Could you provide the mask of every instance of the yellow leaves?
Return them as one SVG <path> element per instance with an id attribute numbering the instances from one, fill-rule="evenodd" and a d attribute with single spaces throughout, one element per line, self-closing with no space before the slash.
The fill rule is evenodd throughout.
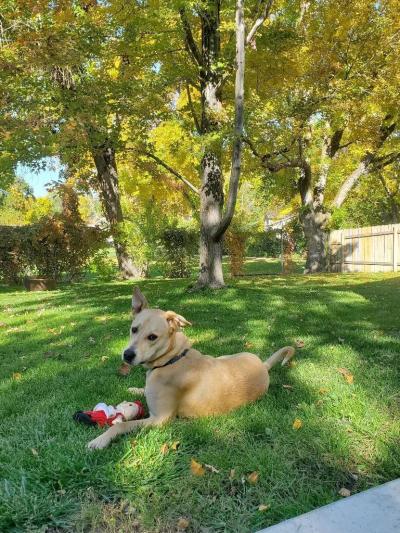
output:
<path id="1" fill-rule="evenodd" d="M 178 451 L 177 450 L 180 445 L 180 441 L 175 441 L 171 444 L 167 443 L 162 444 L 162 445 L 160 449 L 162 455 L 166 455 L 170 450 L 174 451 Z"/>
<path id="2" fill-rule="evenodd" d="M 327 393 L 328 393 L 328 389 L 327 389 L 323 387 L 321 387 L 318 391 L 319 394 L 323 395 Z"/>
<path id="3" fill-rule="evenodd" d="M 339 495 L 343 497 L 347 497 L 351 495 L 351 491 L 346 488 L 342 487 L 338 492 Z"/>
<path id="4" fill-rule="evenodd" d="M 118 77 L 120 72 L 121 58 L 119 57 L 117 57 L 114 59 L 113 66 L 107 70 L 108 75 L 112 80 L 116 80 Z"/>
<path id="5" fill-rule="evenodd" d="M 247 478 L 248 482 L 253 485 L 257 483 L 259 479 L 259 472 L 255 471 L 254 471 L 248 475 Z"/>
<path id="6" fill-rule="evenodd" d="M 354 378 L 354 377 L 348 369 L 344 368 L 338 368 L 337 370 L 343 377 L 348 384 L 353 384 Z"/>
<path id="7" fill-rule="evenodd" d="M 199 463 L 194 459 L 192 458 L 191 460 L 190 467 L 192 474 L 196 476 L 204 476 L 205 472 L 205 468 Z"/>
<path id="8" fill-rule="evenodd" d="M 305 344 L 304 340 L 300 339 L 296 339 L 295 344 L 296 348 L 299 348 L 300 349 L 304 347 L 305 345 Z"/>
<path id="9" fill-rule="evenodd" d="M 295 430 L 299 430 L 303 425 L 303 423 L 300 418 L 296 418 L 293 423 L 292 426 L 292 428 Z"/>
<path id="10" fill-rule="evenodd" d="M 15 381 L 20 381 L 22 378 L 22 374 L 18 372 L 14 372 L 12 375 L 12 380 Z"/>

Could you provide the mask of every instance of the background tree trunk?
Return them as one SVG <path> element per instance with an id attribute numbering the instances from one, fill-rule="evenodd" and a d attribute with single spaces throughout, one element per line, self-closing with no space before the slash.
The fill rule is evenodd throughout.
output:
<path id="1" fill-rule="evenodd" d="M 327 263 L 327 237 L 328 235 L 325 229 L 325 226 L 328 220 L 328 216 L 324 213 L 318 212 L 311 210 L 301 216 L 301 221 L 307 245 L 307 250 L 306 263 L 304 273 L 308 274 L 326 271 Z"/>
<path id="2" fill-rule="evenodd" d="M 115 157 L 115 150 L 111 147 L 103 147 L 93 150 L 93 156 L 97 171 L 97 177 L 103 209 L 106 218 L 109 225 L 120 272 L 124 278 L 140 277 L 141 272 L 133 263 L 127 251 L 127 244 L 121 231 L 120 225 L 123 221 L 123 214 L 121 206 L 117 169 Z"/>

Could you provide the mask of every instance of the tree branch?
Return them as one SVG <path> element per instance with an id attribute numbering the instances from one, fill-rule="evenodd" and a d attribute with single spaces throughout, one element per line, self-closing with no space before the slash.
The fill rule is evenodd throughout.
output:
<path id="1" fill-rule="evenodd" d="M 183 176 L 178 172 L 171 167 L 157 156 L 156 155 L 151 153 L 151 152 L 146 151 L 142 153 L 152 159 L 158 164 L 167 170 L 177 178 L 187 185 L 192 191 L 198 195 L 200 194 L 200 192 L 188 179 Z"/>
<path id="2" fill-rule="evenodd" d="M 363 175 L 370 171 L 370 166 L 380 159 L 376 155 L 378 151 L 382 146 L 388 137 L 392 134 L 397 124 L 394 122 L 387 126 L 382 125 L 380 129 L 378 142 L 375 153 L 367 152 L 360 162 L 357 167 L 346 179 L 337 193 L 332 203 L 332 208 L 340 208 L 346 199 L 351 190 L 357 183 L 361 177 Z M 380 167 L 378 162 L 378 168 L 381 168 L 394 161 L 398 158 L 398 154 L 392 154 L 397 156 L 392 160 L 388 159 Z M 387 119 L 391 117 L 386 117 Z"/>
<path id="3" fill-rule="evenodd" d="M 203 59 L 198 47 L 194 39 L 190 24 L 184 8 L 181 8 L 179 12 L 182 23 L 183 28 L 185 35 L 185 44 L 187 49 L 189 53 L 194 59 L 198 66 L 203 66 Z"/>
<path id="4" fill-rule="evenodd" d="M 252 44 L 254 42 L 254 38 L 256 33 L 259 28 L 264 22 L 268 17 L 272 6 L 273 0 L 260 0 L 259 4 L 260 10 L 259 14 L 252 27 L 248 33 L 246 39 L 246 45 Z"/>
<path id="5" fill-rule="evenodd" d="M 215 232 L 213 232 L 213 238 L 217 241 L 221 238 L 229 226 L 233 217 L 237 198 L 241 168 L 241 158 L 243 137 L 244 119 L 244 86 L 245 64 L 245 33 L 244 10 L 244 0 L 236 0 L 236 66 L 235 89 L 235 115 L 234 138 L 233 146 L 230 178 L 227 202 L 224 214 Z"/>
<path id="6" fill-rule="evenodd" d="M 201 134 L 202 132 L 198 118 L 195 111 L 191 95 L 189 84 L 186 84 L 186 89 L 188 100 L 189 107 L 195 126 L 198 133 Z"/>

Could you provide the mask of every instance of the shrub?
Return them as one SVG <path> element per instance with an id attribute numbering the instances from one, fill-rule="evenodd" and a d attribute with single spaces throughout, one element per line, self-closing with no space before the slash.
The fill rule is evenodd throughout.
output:
<path id="1" fill-rule="evenodd" d="M 196 253 L 197 245 L 197 236 L 195 232 L 181 228 L 167 228 L 160 234 L 161 249 L 163 264 L 166 276 L 174 278 L 183 278 L 190 276 L 190 263 Z"/>
<path id="2" fill-rule="evenodd" d="M 237 228 L 232 227 L 225 233 L 225 242 L 228 249 L 230 261 L 230 271 L 232 276 L 236 277 L 243 274 L 243 268 L 245 260 L 246 254 L 246 243 L 248 236 L 247 232 L 238 230 Z"/>

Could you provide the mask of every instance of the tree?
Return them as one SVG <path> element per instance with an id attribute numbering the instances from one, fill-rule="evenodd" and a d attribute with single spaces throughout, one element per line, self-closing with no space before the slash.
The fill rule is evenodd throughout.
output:
<path id="1" fill-rule="evenodd" d="M 203 0 L 198 2 L 180 2 L 179 9 L 182 36 L 186 52 L 181 58 L 186 64 L 188 56 L 191 61 L 190 67 L 180 65 L 179 74 L 176 69 L 176 57 L 173 64 L 169 64 L 163 58 L 160 68 L 167 71 L 166 77 L 174 80 L 175 87 L 179 87 L 180 94 L 185 93 L 188 102 L 179 118 L 185 125 L 201 146 L 201 155 L 199 163 L 200 183 L 199 193 L 200 199 L 200 273 L 195 288 L 219 288 L 224 286 L 222 267 L 222 239 L 233 217 L 239 183 L 241 163 L 242 136 L 244 117 L 244 75 L 245 45 L 254 43 L 256 33 L 268 16 L 272 2 L 257 2 L 253 14 L 255 20 L 246 37 L 244 19 L 244 2 L 236 2 L 236 53 L 233 60 L 232 47 L 232 13 L 229 5 L 223 11 L 220 0 Z M 229 187 L 224 211 L 223 147 L 231 138 L 233 144 Z M 150 151 L 146 151 L 147 155 L 186 184 L 193 192 L 197 193 L 197 188 L 178 171 Z M 233 69 L 236 73 L 233 128 L 229 119 L 230 105 L 228 94 L 232 86 L 229 83 Z M 192 120 L 191 125 L 187 120 L 188 114 Z M 176 107 L 173 111 L 176 117 Z"/>
<path id="2" fill-rule="evenodd" d="M 268 63 L 264 72 L 259 72 L 252 96 L 251 127 L 253 134 L 246 139 L 252 153 L 268 172 L 294 181 L 300 201 L 299 215 L 307 241 L 306 272 L 316 272 L 326 269 L 326 232 L 332 213 L 341 207 L 362 177 L 391 165 L 399 158 L 397 104 L 400 78 L 395 58 L 399 52 L 398 31 L 395 2 L 364 2 L 356 0 L 348 4 L 333 2 L 308 2 L 295 14 L 283 11 L 274 21 L 266 35 L 270 43 L 260 42 L 266 56 L 274 49 L 276 56 L 276 64 Z M 268 85 L 263 83 L 265 79 L 274 80 Z M 281 76 L 286 81 L 283 87 Z"/>

